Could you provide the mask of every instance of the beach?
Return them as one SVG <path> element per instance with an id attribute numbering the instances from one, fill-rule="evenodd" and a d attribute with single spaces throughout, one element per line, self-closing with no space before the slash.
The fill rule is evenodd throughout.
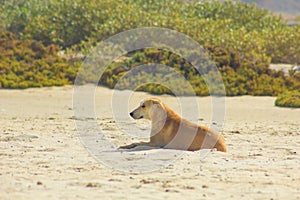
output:
<path id="1" fill-rule="evenodd" d="M 80 136 L 76 120 L 84 121 L 89 119 L 77 119 L 73 111 L 73 87 L 69 86 L 62 87 L 36 88 L 21 90 L 0 90 L 0 199 L 155 199 L 300 199 L 300 109 L 280 108 L 274 106 L 275 97 L 254 97 L 250 96 L 226 97 L 226 103 L 223 129 L 222 133 L 226 140 L 228 153 L 204 150 L 192 152 L 178 152 L 177 158 L 170 158 L 171 162 L 166 166 L 143 172 L 130 171 L 114 168 L 114 164 L 107 166 L 87 149 Z M 99 86 L 96 90 L 96 121 L 107 132 L 115 146 L 124 145 L 141 138 L 134 138 L 134 135 L 119 134 L 117 121 L 113 118 L 109 102 L 113 95 L 113 91 Z M 211 102 L 211 97 L 197 97 L 196 100 L 201 109 L 200 110 L 197 123 L 209 126 L 211 117 Z M 150 131 L 149 123 L 145 121 L 122 121 L 118 121 L 129 133 L 132 127 L 138 127 L 146 133 Z M 144 150 L 130 151 L 131 159 L 139 158 L 144 160 L 143 155 L 160 152 L 172 152 L 168 150 L 160 149 Z M 164 95 L 159 97 L 175 111 L 180 111 L 176 97 Z M 137 92 L 132 98 L 132 102 L 127 109 L 129 111 L 138 105 L 139 100 L 152 95 L 141 92 Z M 155 163 L 148 162 L 144 166 L 155 166 Z M 193 111 L 184 110 L 188 113 Z"/>

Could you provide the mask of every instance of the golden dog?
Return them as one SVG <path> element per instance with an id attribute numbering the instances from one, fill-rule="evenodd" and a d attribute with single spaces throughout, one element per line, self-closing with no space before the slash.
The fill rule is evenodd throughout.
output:
<path id="1" fill-rule="evenodd" d="M 204 126 L 199 126 L 186 120 L 182 118 L 163 103 L 160 99 L 156 98 L 148 98 L 141 102 L 140 106 L 130 113 L 131 117 L 135 119 L 142 119 L 142 118 L 151 120 L 152 125 L 150 137 L 150 142 L 146 142 L 134 143 L 129 145 L 118 147 L 124 149 L 128 149 L 133 148 L 139 146 L 146 146 L 176 149 L 193 151 L 201 149 L 211 149 L 215 148 L 219 151 L 227 152 L 224 137 L 216 132 Z"/>

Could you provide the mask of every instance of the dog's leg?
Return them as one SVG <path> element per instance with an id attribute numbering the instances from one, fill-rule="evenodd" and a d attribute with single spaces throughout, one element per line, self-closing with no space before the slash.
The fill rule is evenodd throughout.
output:
<path id="1" fill-rule="evenodd" d="M 141 142 L 137 143 L 133 143 L 129 145 L 121 146 L 117 149 L 129 149 L 134 148 L 138 146 L 149 146 L 154 147 L 155 145 L 153 143 L 149 142 Z"/>

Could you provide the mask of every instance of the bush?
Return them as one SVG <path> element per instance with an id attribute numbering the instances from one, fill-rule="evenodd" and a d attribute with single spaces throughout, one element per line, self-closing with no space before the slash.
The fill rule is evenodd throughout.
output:
<path id="1" fill-rule="evenodd" d="M 234 1 L 227 1 L 222 4 L 218 1 L 152 0 L 147 1 L 141 0 L 102 0 L 84 1 L 80 0 L 66 1 L 50 0 L 46 1 L 30 0 L 16 0 L 10 1 L 0 0 L 0 29 L 12 31 L 15 35 L 5 32 L 1 32 L 0 39 L 0 87 L 17 88 L 36 87 L 69 84 L 73 83 L 79 66 L 77 60 L 68 60 L 57 55 L 59 49 L 64 49 L 71 57 L 80 51 L 86 55 L 98 42 L 122 31 L 140 27 L 162 27 L 176 30 L 189 36 L 207 49 L 221 72 L 226 89 L 227 95 L 277 95 L 286 90 L 299 90 L 300 84 L 300 73 L 287 76 L 273 71 L 268 68 L 270 62 L 300 63 L 300 30 L 299 26 L 288 27 L 282 19 L 265 10 L 259 8 L 254 4 L 246 4 Z M 170 66 L 184 76 L 191 84 L 197 95 L 210 95 L 204 80 L 190 64 L 178 56 L 169 52 L 155 49 L 132 52 L 127 55 L 128 59 L 120 62 L 112 63 L 104 73 L 99 84 L 113 88 L 120 78 L 127 72 L 140 64 L 153 63 L 159 63 Z M 77 79 L 81 84 L 97 81 L 97 69 L 93 69 Z M 155 93 L 171 93 L 168 89 L 161 86 L 154 86 L 144 85 L 141 89 Z M 175 82 L 181 94 L 186 94 L 185 88 L 180 87 L 184 84 Z M 130 79 L 122 82 L 123 89 L 130 87 Z M 217 94 L 221 92 L 220 88 L 213 88 L 213 93 Z M 142 80 L 146 77 L 141 73 L 138 78 Z"/>
<path id="2" fill-rule="evenodd" d="M 58 56 L 59 47 L 54 45 L 45 46 L 40 42 L 32 40 L 18 40 L 14 34 L 7 32 L 0 32 L 0 88 L 9 88 L 13 89 L 18 88 L 22 89 L 30 87 L 55 86 L 59 86 L 73 83 L 80 63 L 72 63 Z"/>
<path id="3" fill-rule="evenodd" d="M 3 1 L 0 7 L 0 11 L 2 14 L 3 25 L 7 30 L 12 32 L 24 39 L 32 39 L 42 41 L 44 45 L 54 44 L 59 45 L 65 48 L 77 44 L 91 36 L 91 33 L 99 31 L 100 25 L 104 23 L 110 15 L 110 11 L 116 6 L 117 2 L 107 0 L 85 1 L 79 0 L 65 1 L 49 0 L 45 1 L 33 0 L 19 0 L 14 2 Z"/>
<path id="4" fill-rule="evenodd" d="M 260 62 L 260 67 L 256 66 L 243 66 L 235 52 L 228 52 L 219 48 L 208 48 L 217 65 L 222 76 L 225 87 L 226 93 L 229 96 L 244 95 L 275 96 L 289 89 L 297 89 L 300 85 L 300 73 L 296 73 L 291 76 L 286 76 L 282 73 L 271 70 L 267 67 L 268 63 Z M 171 67 L 184 77 L 191 84 L 197 96 L 206 96 L 212 94 L 222 94 L 222 88 L 213 87 L 211 92 L 208 88 L 204 79 L 195 69 L 191 64 L 179 56 L 167 51 L 156 49 L 145 49 L 134 53 L 130 53 L 131 57 L 126 56 L 125 61 L 115 62 L 108 67 L 100 79 L 99 84 L 112 88 L 118 83 L 119 89 L 127 89 L 132 88 L 130 84 L 142 83 L 155 81 L 148 73 L 143 71 L 134 75 L 134 80 L 131 78 L 126 78 L 125 80 L 119 81 L 123 75 L 132 69 L 143 64 L 150 64 L 152 63 L 163 64 Z M 171 92 L 183 95 L 190 95 L 185 87 L 185 83 L 181 82 L 171 76 L 168 80 L 172 85 L 176 85 L 178 91 L 171 91 L 160 87 L 156 87 L 152 84 L 143 85 L 138 89 L 155 94 L 170 94 Z M 227 65 L 231 63 L 235 63 L 233 68 Z M 165 74 L 164 79 L 169 75 Z M 86 77 L 91 78 L 92 75 Z M 161 74 L 164 74 L 162 70 Z"/>
<path id="5" fill-rule="evenodd" d="M 281 107 L 285 107 L 300 108 L 300 90 L 293 90 L 295 91 L 291 91 L 285 92 L 278 96 L 275 102 L 275 105 Z"/>

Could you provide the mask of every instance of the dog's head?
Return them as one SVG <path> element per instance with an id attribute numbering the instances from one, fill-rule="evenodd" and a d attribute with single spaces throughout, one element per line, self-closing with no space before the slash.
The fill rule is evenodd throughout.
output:
<path id="1" fill-rule="evenodd" d="M 162 118 L 162 115 L 165 115 L 165 110 L 164 105 L 160 99 L 156 98 L 148 98 L 142 101 L 141 100 L 140 106 L 134 110 L 130 113 L 130 116 L 135 119 L 143 119 L 141 118 L 152 120 L 154 116 L 157 116 L 158 118 Z"/>

